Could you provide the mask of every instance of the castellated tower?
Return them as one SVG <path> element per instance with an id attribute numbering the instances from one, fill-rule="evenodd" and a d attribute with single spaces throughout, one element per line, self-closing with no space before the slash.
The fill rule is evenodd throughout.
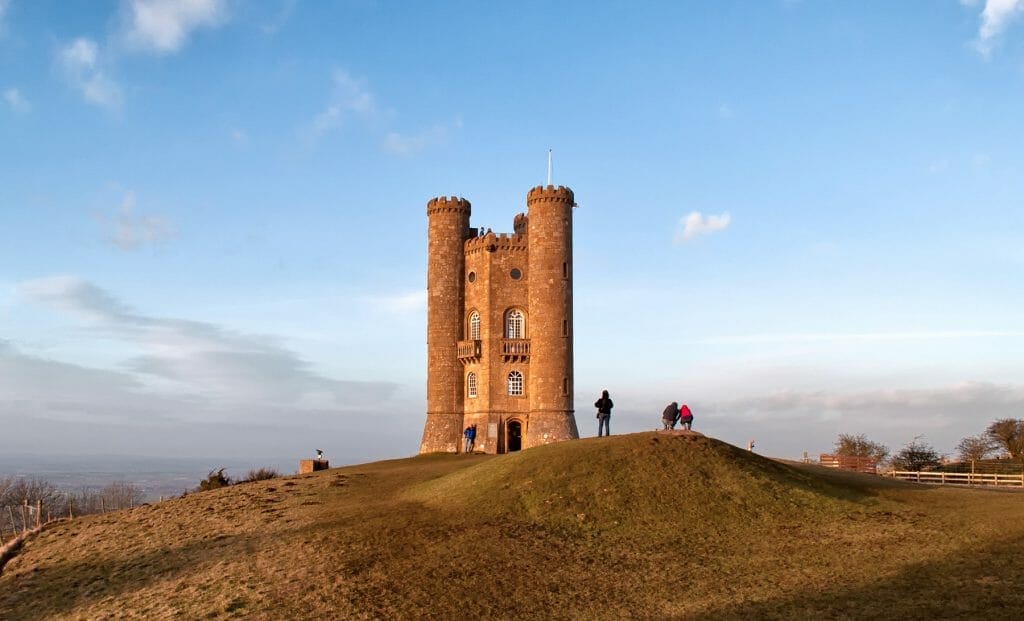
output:
<path id="1" fill-rule="evenodd" d="M 475 451 L 502 453 L 558 441 L 578 438 L 573 406 L 572 275 L 572 211 L 575 196 L 569 188 L 549 186 L 532 188 L 527 196 L 528 213 L 515 215 L 512 234 L 486 232 L 469 226 L 470 202 L 460 198 L 437 197 L 428 202 L 427 416 L 420 453 L 462 451 L 464 427 L 477 425 Z"/>

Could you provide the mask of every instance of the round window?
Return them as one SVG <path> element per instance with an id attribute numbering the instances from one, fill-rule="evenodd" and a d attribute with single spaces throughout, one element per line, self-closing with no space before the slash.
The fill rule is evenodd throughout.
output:
<path id="1" fill-rule="evenodd" d="M 518 280 L 520 279 L 522 275 L 521 271 L 517 268 L 512 268 L 510 272 L 510 275 L 513 280 Z"/>
<path id="2" fill-rule="evenodd" d="M 469 272 L 467 278 L 470 283 L 471 283 L 475 282 L 476 278 L 475 272 Z"/>

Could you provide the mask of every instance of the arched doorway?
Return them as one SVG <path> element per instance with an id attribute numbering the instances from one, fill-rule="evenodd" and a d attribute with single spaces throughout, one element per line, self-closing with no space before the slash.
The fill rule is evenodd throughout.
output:
<path id="1" fill-rule="evenodd" d="M 522 423 L 517 420 L 510 420 L 507 424 L 507 452 L 514 452 L 522 449 Z"/>

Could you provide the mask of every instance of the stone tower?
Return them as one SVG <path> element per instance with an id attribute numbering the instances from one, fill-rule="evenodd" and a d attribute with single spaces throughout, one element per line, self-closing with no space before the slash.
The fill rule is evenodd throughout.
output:
<path id="1" fill-rule="evenodd" d="M 467 200 L 450 196 L 428 201 L 427 416 L 420 452 L 458 452 L 462 445 L 462 431 L 467 425 L 477 424 L 476 451 L 502 453 L 578 437 L 573 408 L 572 229 L 573 192 L 565 187 L 535 186 L 527 195 L 527 213 L 514 216 L 512 234 L 498 234 L 469 227 L 471 207 Z"/>

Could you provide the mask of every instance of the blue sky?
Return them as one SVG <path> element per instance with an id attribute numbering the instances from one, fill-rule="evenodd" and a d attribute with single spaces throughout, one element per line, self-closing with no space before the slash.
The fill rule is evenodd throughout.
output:
<path id="1" fill-rule="evenodd" d="M 412 454 L 417 448 L 425 412 L 425 201 L 436 195 L 461 195 L 473 201 L 472 224 L 508 233 L 530 187 L 545 182 L 547 148 L 554 148 L 554 182 L 572 187 L 581 206 L 575 213 L 576 407 L 582 436 L 597 433 L 590 404 L 605 387 L 616 401 L 612 432 L 652 429 L 668 401 L 689 402 L 699 430 L 742 446 L 752 438 L 761 452 L 787 458 L 827 451 L 838 433 L 863 433 L 896 449 L 921 433 L 944 453 L 1000 416 L 1024 417 L 1024 150 L 1024 1 L 1012 0 L 680 2 L 337 2 L 194 0 L 0 1 L 0 452 L 293 457 L 320 447 L 341 463 Z"/>

